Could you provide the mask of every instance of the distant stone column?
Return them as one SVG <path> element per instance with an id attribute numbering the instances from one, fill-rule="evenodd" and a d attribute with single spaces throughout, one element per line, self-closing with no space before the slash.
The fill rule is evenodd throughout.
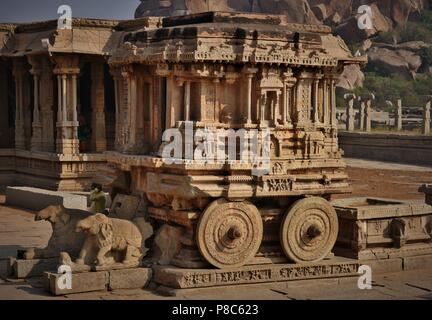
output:
<path id="1" fill-rule="evenodd" d="M 364 130 L 365 118 L 365 112 L 366 106 L 364 100 L 363 102 L 359 96 L 360 105 L 359 116 L 359 127 L 360 131 L 362 131 Z"/>
<path id="2" fill-rule="evenodd" d="M 344 96 L 344 100 L 345 98 L 347 104 L 346 113 L 346 130 L 351 132 L 354 131 L 355 127 L 355 121 L 354 106 L 354 102 L 356 98 L 356 94 L 347 94 Z"/>
<path id="3" fill-rule="evenodd" d="M 362 108 L 364 111 L 364 130 L 367 132 L 371 132 L 372 112 L 372 102 L 375 98 L 374 94 L 368 94 L 363 96 L 362 97 L 362 102 L 364 102 L 364 110 L 362 106 Z"/>
<path id="4" fill-rule="evenodd" d="M 395 128 L 397 131 L 401 131 L 403 126 L 402 119 L 403 114 L 402 101 L 403 100 L 399 99 L 397 100 L 396 111 L 395 124 Z"/>
<path id="5" fill-rule="evenodd" d="M 114 83 L 115 105 L 115 139 L 114 148 L 119 151 L 121 142 L 120 143 L 121 121 L 122 101 L 123 93 L 122 88 L 123 90 L 123 78 L 121 74 L 121 68 L 110 68 L 110 72 L 113 77 Z"/>
<path id="6" fill-rule="evenodd" d="M 365 125 L 365 131 L 367 132 L 371 132 L 372 113 L 372 100 L 375 98 L 371 96 L 369 96 L 366 102 L 366 106 Z"/>
<path id="7" fill-rule="evenodd" d="M 26 72 L 24 62 L 21 60 L 15 59 L 13 62 L 13 73 L 15 82 L 16 94 L 15 92 L 16 98 L 15 123 L 15 148 L 25 150 L 26 148 L 25 122 L 24 106 L 25 102 L 25 96 L 24 98 L 25 91 L 24 87 L 25 83 L 24 77 Z"/>
<path id="8" fill-rule="evenodd" d="M 104 67 L 103 63 L 97 62 L 92 63 L 91 70 L 91 76 L 92 80 L 91 89 L 92 122 L 92 136 L 91 141 L 93 150 L 98 153 L 106 151 L 107 145 L 106 136 L 105 101 L 104 74 Z"/>
<path id="9" fill-rule="evenodd" d="M 431 126 L 430 127 L 431 121 L 431 108 L 432 96 L 426 96 L 426 103 L 424 107 L 423 114 L 423 134 L 425 135 L 429 135 Z"/>
<path id="10" fill-rule="evenodd" d="M 42 125 L 40 117 L 40 102 L 39 98 L 40 78 L 40 70 L 32 69 L 31 73 L 33 74 L 34 84 L 34 88 L 33 119 L 32 126 L 31 149 L 33 151 L 42 151 Z"/>

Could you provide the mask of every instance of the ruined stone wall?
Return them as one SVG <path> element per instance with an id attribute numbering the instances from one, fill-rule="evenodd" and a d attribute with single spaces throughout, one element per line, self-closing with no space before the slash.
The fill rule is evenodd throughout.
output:
<path id="1" fill-rule="evenodd" d="M 432 136 L 414 136 L 395 134 L 377 134 L 359 133 L 339 132 L 339 144 L 345 153 L 345 157 L 367 159 L 405 163 L 417 165 L 426 165 L 430 166 L 432 163 Z"/>

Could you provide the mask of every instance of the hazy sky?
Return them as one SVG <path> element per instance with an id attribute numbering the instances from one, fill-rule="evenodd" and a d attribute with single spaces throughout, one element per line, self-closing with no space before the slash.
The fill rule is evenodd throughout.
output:
<path id="1" fill-rule="evenodd" d="M 75 17 L 106 18 L 121 19 L 133 19 L 135 10 L 139 4 L 139 0 L 0 0 L 0 22 L 24 22 L 54 19 L 58 18 L 57 10 L 60 5 L 65 4 L 71 6 L 73 15 Z"/>

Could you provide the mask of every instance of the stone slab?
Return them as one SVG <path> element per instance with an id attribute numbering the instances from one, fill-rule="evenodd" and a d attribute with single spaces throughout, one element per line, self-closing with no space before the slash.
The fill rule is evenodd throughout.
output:
<path id="1" fill-rule="evenodd" d="M 86 196 L 57 191 L 53 191 L 28 187 L 6 187 L 6 203 L 8 206 L 12 206 L 35 211 L 39 211 L 51 205 L 63 205 L 65 208 L 70 209 L 87 210 L 87 200 Z"/>
<path id="2" fill-rule="evenodd" d="M 11 274 L 10 259 L 0 259 L 0 278 L 5 278 L 10 276 Z"/>
<path id="3" fill-rule="evenodd" d="M 430 205 L 432 205 L 432 184 L 425 184 L 420 187 L 419 191 L 425 193 L 425 202 Z"/>
<path id="4" fill-rule="evenodd" d="M 236 269 L 183 269 L 170 266 L 158 266 L 154 268 L 154 281 L 163 286 L 177 289 L 198 288 L 217 286 L 239 285 L 260 283 L 283 282 L 308 279 L 317 279 L 358 276 L 357 270 L 361 264 L 357 260 L 338 258 L 318 263 L 300 265 L 292 264 L 263 265 L 247 266 Z"/>
<path id="5" fill-rule="evenodd" d="M 149 268 L 134 268 L 136 269 L 116 270 L 110 271 L 109 290 L 128 289 L 141 289 L 147 286 L 151 279 L 152 275 L 152 270 Z"/>
<path id="6" fill-rule="evenodd" d="M 372 270 L 372 274 L 379 274 L 388 273 L 399 272 L 403 270 L 403 259 L 399 258 L 394 258 L 396 259 L 374 260 L 369 260 L 361 261 L 361 264 L 370 266 Z"/>
<path id="7" fill-rule="evenodd" d="M 93 272 L 73 273 L 72 276 L 72 289 L 61 289 L 58 284 L 61 274 L 46 272 L 45 271 L 43 280 L 45 289 L 52 294 L 57 296 L 62 295 L 98 291 L 129 289 L 143 289 L 148 285 L 152 278 L 152 270 L 149 268 L 135 268 L 129 269 Z"/>
<path id="8" fill-rule="evenodd" d="M 339 256 L 344 257 L 361 260 L 387 259 L 398 258 L 423 255 L 430 254 L 432 255 L 432 243 L 419 243 L 407 245 L 401 248 L 372 248 L 363 250 L 359 252 L 356 252 L 351 249 L 343 248 L 336 247 L 334 250 L 335 254 Z"/>
<path id="9" fill-rule="evenodd" d="M 44 259 L 26 260 L 17 259 L 13 261 L 12 268 L 12 275 L 18 279 L 22 279 L 41 276 L 47 271 L 55 271 L 58 265 L 58 258 L 52 258 L 48 259 Z"/>
<path id="10" fill-rule="evenodd" d="M 51 294 L 57 296 L 69 294 L 89 292 L 96 291 L 101 291 L 106 290 L 108 285 L 109 279 L 109 272 L 105 271 L 101 272 L 95 272 L 72 274 L 71 289 L 63 289 L 59 287 L 59 283 L 61 280 L 62 274 L 52 273 L 47 272 L 44 274 L 45 280 L 45 286 Z"/>
<path id="11" fill-rule="evenodd" d="M 403 266 L 404 270 L 410 270 L 425 269 L 432 268 L 432 255 L 423 255 L 421 256 L 409 257 L 403 258 Z"/>

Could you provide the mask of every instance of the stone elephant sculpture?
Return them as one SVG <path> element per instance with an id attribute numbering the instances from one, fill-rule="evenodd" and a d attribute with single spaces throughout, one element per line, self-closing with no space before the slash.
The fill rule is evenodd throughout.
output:
<path id="1" fill-rule="evenodd" d="M 53 205 L 55 206 L 50 206 L 38 212 L 35 216 L 35 221 L 48 221 L 52 227 L 52 235 L 46 247 L 42 249 L 34 248 L 23 250 L 19 250 L 17 256 L 18 259 L 38 259 L 55 258 L 59 257 L 61 251 L 66 251 L 76 258 L 85 240 L 85 236 L 82 234 L 77 234 L 75 231 L 77 223 L 90 215 L 84 211 L 67 209 L 61 205 Z"/>
<path id="2" fill-rule="evenodd" d="M 86 239 L 78 258 L 75 263 L 79 265 L 87 264 L 88 256 L 95 257 L 94 262 L 98 266 L 106 266 L 112 263 L 119 262 L 125 264 L 130 264 L 139 263 L 143 255 L 141 250 L 142 242 L 142 234 L 136 225 L 131 221 L 119 219 L 113 219 L 98 213 L 87 218 L 81 221 L 77 224 L 76 231 L 86 234 Z"/>

